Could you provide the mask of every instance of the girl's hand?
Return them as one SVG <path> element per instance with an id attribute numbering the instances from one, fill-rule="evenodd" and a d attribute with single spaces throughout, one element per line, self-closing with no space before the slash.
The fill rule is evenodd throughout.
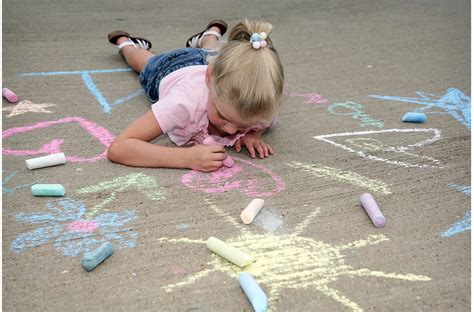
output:
<path id="1" fill-rule="evenodd" d="M 223 160 L 225 160 L 227 156 L 225 149 L 219 145 L 213 145 L 209 146 L 205 145 L 195 145 L 189 148 L 189 166 L 191 169 L 206 172 L 214 171 L 220 168 L 223 164 Z"/>
<path id="2" fill-rule="evenodd" d="M 260 139 L 260 135 L 256 133 L 248 133 L 242 138 L 238 139 L 234 145 L 235 150 L 240 153 L 242 144 L 246 147 L 249 152 L 251 157 L 255 159 L 256 157 L 256 152 L 258 152 L 259 157 L 262 159 L 267 157 L 273 154 L 273 151 L 271 147 Z"/>

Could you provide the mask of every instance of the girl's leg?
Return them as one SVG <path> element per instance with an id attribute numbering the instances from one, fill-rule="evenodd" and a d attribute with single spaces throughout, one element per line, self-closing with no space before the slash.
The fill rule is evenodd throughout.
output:
<path id="1" fill-rule="evenodd" d="M 218 47 L 218 40 L 216 36 L 214 35 L 206 35 L 208 36 L 204 36 L 201 40 L 201 48 L 205 49 L 216 50 Z M 219 33 L 220 33 L 220 29 L 218 27 L 214 26 L 209 29 L 210 30 L 215 31 Z"/>
<path id="2" fill-rule="evenodd" d="M 128 65 L 135 71 L 139 73 L 144 69 L 148 62 L 148 61 L 154 54 L 148 50 L 141 49 L 130 46 L 126 46 L 121 48 L 119 52 L 124 58 Z M 129 39 L 126 37 L 122 37 L 117 40 L 117 45 L 119 45 L 123 42 Z"/>

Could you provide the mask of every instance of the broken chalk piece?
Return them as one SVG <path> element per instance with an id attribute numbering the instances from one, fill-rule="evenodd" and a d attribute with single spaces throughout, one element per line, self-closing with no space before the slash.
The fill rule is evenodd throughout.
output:
<path id="1" fill-rule="evenodd" d="M 26 164 L 27 167 L 31 170 L 58 165 L 67 163 L 66 162 L 66 158 L 64 154 L 65 153 L 55 153 L 57 154 L 53 154 L 36 158 L 25 160 Z"/>
<path id="2" fill-rule="evenodd" d="M 32 195 L 37 196 L 63 196 L 65 195 L 65 191 L 64 187 L 60 184 L 35 184 L 31 186 Z"/>
<path id="3" fill-rule="evenodd" d="M 251 256 L 234 247 L 230 246 L 224 242 L 214 237 L 210 237 L 207 241 L 207 246 L 210 250 L 224 258 L 240 267 L 244 267 L 252 263 L 255 260 Z"/>
<path id="4" fill-rule="evenodd" d="M 227 157 L 223 162 L 223 164 L 224 166 L 229 168 L 233 166 L 234 164 L 234 160 L 230 157 L 232 156 L 227 155 Z M 219 145 L 212 137 L 208 136 L 203 140 L 203 144 L 206 145 Z"/>
<path id="5" fill-rule="evenodd" d="M 86 253 L 82 259 L 81 258 L 81 263 L 85 270 L 89 272 L 90 271 L 91 271 L 101 263 L 107 258 L 113 254 L 114 250 L 114 246 L 109 242 L 104 242 L 100 247 L 95 250 L 91 252 Z"/>
<path id="6" fill-rule="evenodd" d="M 2 96 L 6 98 L 10 103 L 16 103 L 18 101 L 18 97 L 14 92 L 7 88 L 2 88 Z"/>
<path id="7" fill-rule="evenodd" d="M 365 210 L 375 226 L 375 227 L 380 228 L 385 226 L 386 224 L 386 220 L 379 208 L 375 200 L 372 195 L 368 193 L 365 193 L 360 196 L 360 201 Z"/>
<path id="8" fill-rule="evenodd" d="M 268 307 L 268 301 L 267 297 L 252 275 L 246 272 L 239 273 L 239 283 L 251 304 L 255 312 L 263 312 L 267 311 Z"/>
<path id="9" fill-rule="evenodd" d="M 403 115 L 402 120 L 404 122 L 418 123 L 422 123 L 426 121 L 427 120 L 427 116 L 424 113 L 408 112 Z"/>
<path id="10" fill-rule="evenodd" d="M 240 216 L 243 223 L 246 224 L 250 224 L 254 219 L 264 205 L 264 200 L 262 199 L 256 198 L 258 199 L 253 199 L 242 212 Z"/>

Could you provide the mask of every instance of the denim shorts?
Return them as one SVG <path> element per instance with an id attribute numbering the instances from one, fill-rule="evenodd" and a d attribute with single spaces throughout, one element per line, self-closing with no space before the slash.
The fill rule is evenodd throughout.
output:
<path id="1" fill-rule="evenodd" d="M 149 99 L 153 103 L 159 100 L 159 86 L 162 79 L 169 74 L 177 70 L 188 66 L 201 65 L 208 65 L 207 57 L 214 55 L 218 52 L 215 51 L 197 48 L 180 48 L 167 53 L 158 54 L 149 59 L 147 64 L 140 74 L 140 82 L 146 93 Z"/>

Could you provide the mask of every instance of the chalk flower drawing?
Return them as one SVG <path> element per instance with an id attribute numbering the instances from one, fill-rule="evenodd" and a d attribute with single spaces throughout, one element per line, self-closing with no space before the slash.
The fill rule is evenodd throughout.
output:
<path id="1" fill-rule="evenodd" d="M 102 243 L 106 241 L 110 241 L 120 248 L 130 248 L 135 246 L 138 234 L 125 226 L 138 216 L 135 210 L 119 212 L 114 212 L 104 213 L 92 219 L 85 220 L 83 217 L 87 209 L 82 202 L 67 198 L 63 198 L 58 200 L 51 200 L 47 202 L 48 212 L 21 213 L 15 216 L 18 222 L 24 222 L 40 226 L 36 230 L 21 234 L 11 243 L 11 249 L 16 252 L 21 252 L 30 247 L 37 247 L 53 240 L 56 249 L 66 256 L 74 257 L 97 248 Z"/>
<path id="2" fill-rule="evenodd" d="M 346 256 L 341 252 L 359 248 L 389 240 L 382 234 L 372 235 L 365 239 L 335 246 L 309 238 L 300 236 L 313 219 L 317 216 L 320 210 L 316 208 L 306 219 L 296 226 L 294 232 L 290 234 L 276 234 L 272 233 L 260 234 L 252 233 L 245 227 L 210 201 L 206 200 L 210 208 L 227 222 L 240 231 L 240 235 L 226 240 L 227 244 L 238 248 L 254 257 L 256 261 L 242 269 L 232 264 L 226 260 L 210 252 L 211 261 L 207 262 L 208 268 L 186 278 L 183 281 L 160 287 L 167 292 L 195 283 L 200 279 L 216 272 L 223 272 L 236 280 L 240 272 L 245 271 L 251 273 L 260 283 L 268 296 L 270 310 L 275 308 L 280 292 L 284 289 L 305 289 L 312 288 L 335 300 L 341 304 L 355 311 L 363 311 L 358 304 L 335 289 L 329 287 L 330 283 L 344 276 L 353 277 L 362 277 L 367 276 L 396 279 L 410 281 L 430 281 L 431 278 L 424 275 L 388 273 L 380 271 L 374 271 L 364 268 L 357 269 L 345 264 Z M 207 241 L 184 238 L 172 238 L 162 237 L 157 241 L 172 243 L 185 243 L 202 245 L 204 249 Z"/>
<path id="3" fill-rule="evenodd" d="M 443 168 L 446 166 L 439 160 L 427 156 L 410 153 L 409 151 L 416 148 L 420 148 L 426 145 L 431 144 L 441 139 L 441 131 L 437 129 L 425 128 L 416 128 L 414 129 L 393 129 L 355 132 L 339 133 L 315 136 L 314 138 L 321 141 L 326 142 L 358 155 L 363 158 L 371 160 L 379 161 L 394 165 L 405 167 L 432 168 Z M 424 134 L 432 134 L 432 137 L 415 143 L 402 146 L 396 146 L 392 145 L 393 135 L 400 137 L 409 134 Z M 383 144 L 381 140 L 375 139 L 374 136 L 382 137 L 389 144 Z"/>
<path id="4" fill-rule="evenodd" d="M 456 222 L 447 230 L 440 234 L 441 236 L 445 237 L 449 237 L 454 235 L 471 229 L 471 208 L 469 208 L 465 214 L 462 220 Z M 463 193 L 470 198 L 471 194 L 471 187 L 469 186 L 453 184 L 449 184 L 450 187 Z"/>

